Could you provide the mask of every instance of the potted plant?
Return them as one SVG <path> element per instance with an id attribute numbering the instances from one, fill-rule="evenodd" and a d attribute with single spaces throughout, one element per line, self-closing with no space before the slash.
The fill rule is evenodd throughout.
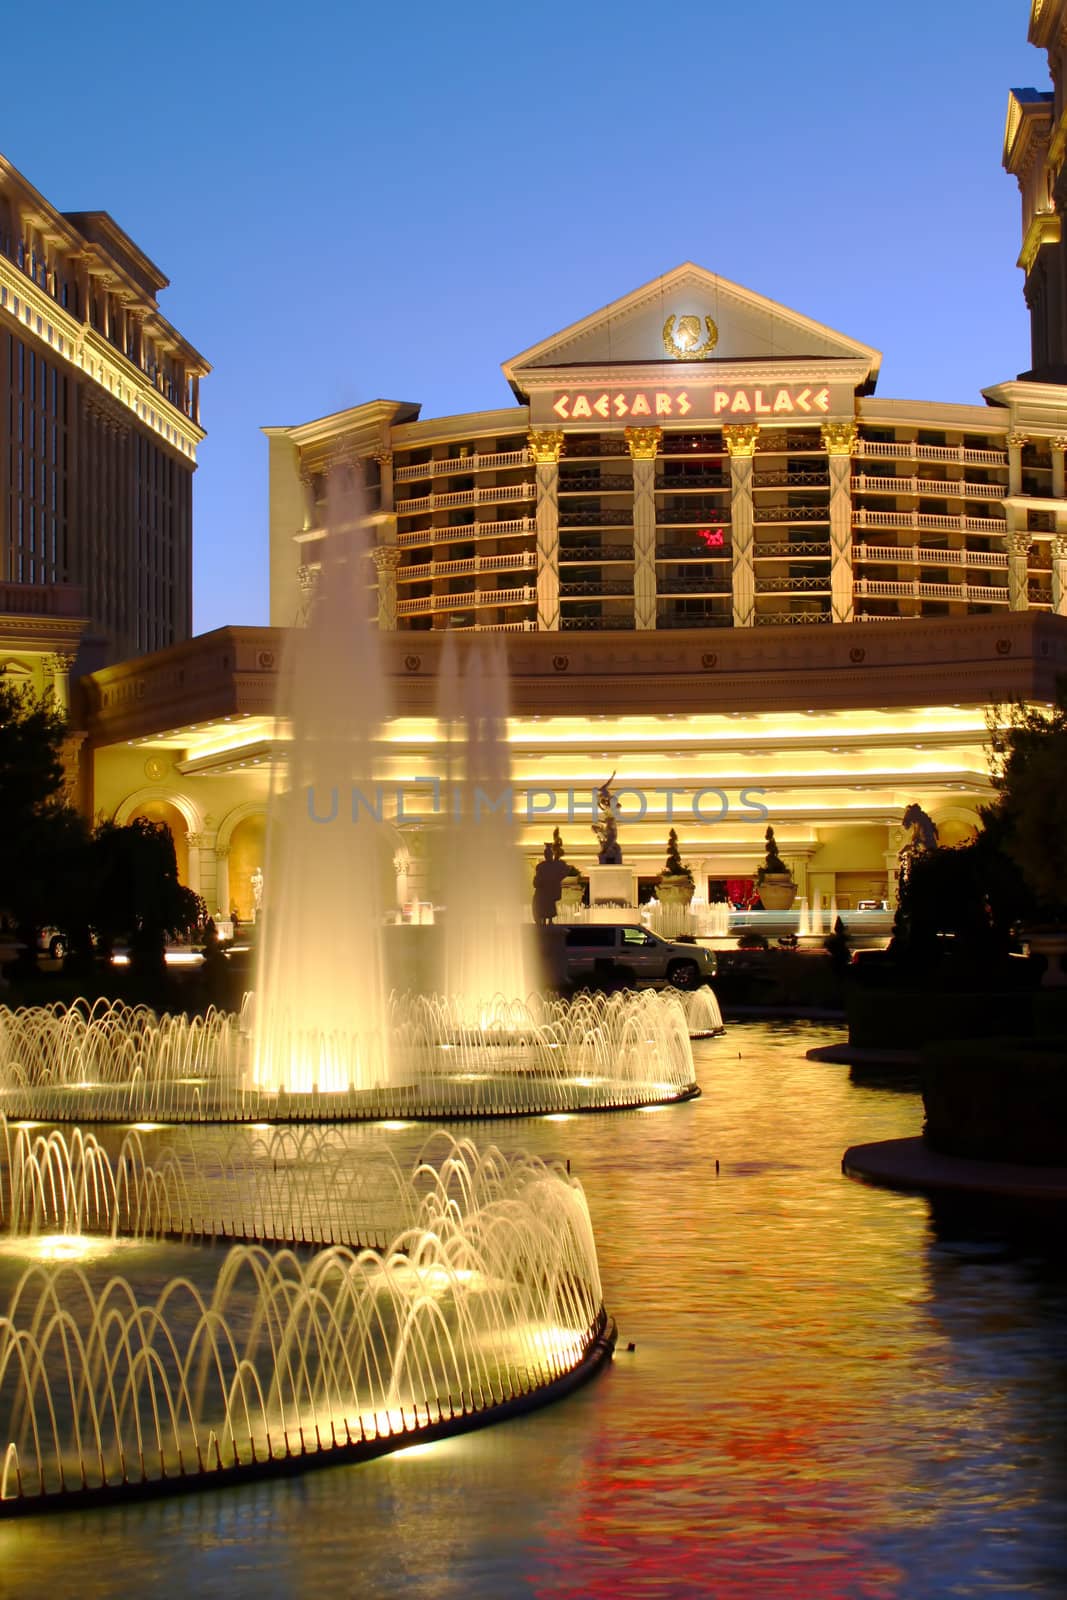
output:
<path id="1" fill-rule="evenodd" d="M 791 909 L 796 895 L 796 885 L 779 854 L 772 827 L 768 826 L 765 836 L 765 860 L 756 873 L 756 887 L 759 898 L 765 910 L 784 911 Z"/>
<path id="2" fill-rule="evenodd" d="M 695 885 L 691 868 L 681 860 L 676 829 L 669 830 L 665 867 L 657 879 L 656 894 L 661 904 L 687 905 L 692 901 Z"/>

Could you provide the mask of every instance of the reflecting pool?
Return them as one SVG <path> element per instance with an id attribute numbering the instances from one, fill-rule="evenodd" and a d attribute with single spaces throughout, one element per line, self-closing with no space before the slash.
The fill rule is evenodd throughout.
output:
<path id="1" fill-rule="evenodd" d="M 839 1174 L 847 1145 L 918 1132 L 922 1107 L 916 1090 L 853 1083 L 845 1068 L 807 1062 L 804 1049 L 839 1037 L 828 1027 L 749 1023 L 694 1048 L 703 1097 L 685 1105 L 618 1115 L 559 1115 L 519 1125 L 486 1124 L 474 1136 L 570 1161 L 590 1200 L 607 1306 L 619 1323 L 619 1351 L 607 1374 L 562 1404 L 514 1423 L 353 1468 L 160 1503 L 0 1526 L 0 1595 L 297 1596 L 539 1597 L 742 1596 L 755 1600 L 1067 1593 L 1067 1268 L 1047 1247 L 933 1217 L 927 1201 L 857 1185 Z M 353 1150 L 384 1141 L 402 1158 L 420 1147 L 424 1127 L 346 1127 Z M 193 1251 L 181 1251 L 182 1270 L 195 1271 Z"/>

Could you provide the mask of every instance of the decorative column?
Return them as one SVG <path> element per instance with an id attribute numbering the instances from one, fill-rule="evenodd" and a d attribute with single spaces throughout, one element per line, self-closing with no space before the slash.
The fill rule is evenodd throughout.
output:
<path id="1" fill-rule="evenodd" d="M 655 462 L 662 435 L 662 427 L 626 427 L 625 434 L 632 461 L 633 483 L 634 567 L 634 624 L 636 630 L 653 630 L 656 626 L 656 607 L 657 595 L 656 572 Z"/>
<path id="2" fill-rule="evenodd" d="M 821 431 L 823 445 L 827 452 L 830 485 L 831 617 L 833 623 L 845 623 L 854 621 L 852 545 L 851 459 L 858 436 L 856 421 L 829 421 L 822 424 Z"/>
<path id="3" fill-rule="evenodd" d="M 380 492 L 379 511 L 392 513 L 394 508 L 393 451 L 384 448 L 374 453 L 373 458 L 379 466 L 379 478 Z"/>
<path id="4" fill-rule="evenodd" d="M 1009 604 L 1011 611 L 1029 610 L 1028 579 L 1028 554 L 1032 540 L 1029 533 L 1008 533 L 1003 540 L 1008 556 L 1008 572 Z"/>
<path id="5" fill-rule="evenodd" d="M 1051 569 L 1051 593 L 1053 614 L 1067 616 L 1067 535 L 1058 534 L 1050 541 Z"/>
<path id="6" fill-rule="evenodd" d="M 395 544 L 377 545 L 372 552 L 378 579 L 378 626 L 380 631 L 395 631 L 397 626 L 397 571 L 402 561 L 402 552 Z"/>
<path id="7" fill-rule="evenodd" d="M 1064 453 L 1067 448 L 1067 435 L 1057 435 L 1050 439 L 1050 446 L 1052 477 L 1052 492 L 1053 496 L 1061 499 L 1065 497 L 1065 458 Z"/>
<path id="8" fill-rule="evenodd" d="M 70 711 L 69 675 L 75 659 L 74 655 L 56 652 L 45 657 L 44 665 L 51 678 L 51 689 L 58 709 L 65 715 Z"/>
<path id="9" fill-rule="evenodd" d="M 299 475 L 303 500 L 303 520 L 302 531 L 307 531 L 317 526 L 317 508 L 313 474 L 301 464 Z"/>
<path id="10" fill-rule="evenodd" d="M 723 425 L 723 437 L 730 455 L 733 622 L 734 627 L 752 627 L 755 619 L 754 528 L 752 483 L 755 453 L 759 434 L 758 423 Z"/>
<path id="11" fill-rule="evenodd" d="M 295 625 L 306 626 L 314 600 L 319 567 L 302 563 L 297 569 L 297 579 L 301 595 L 301 599 Z"/>
<path id="12" fill-rule="evenodd" d="M 536 483 L 537 625 L 538 631 L 558 631 L 561 625 L 559 559 L 559 461 L 564 442 L 562 430 L 531 430 L 528 435 L 528 449 L 535 463 Z"/>
<path id="13" fill-rule="evenodd" d="M 224 917 L 228 917 L 231 903 L 230 898 L 229 873 L 228 863 L 229 846 L 215 847 L 215 900 L 217 908 L 221 911 Z"/>
<path id="14" fill-rule="evenodd" d="M 1029 435 L 1013 430 L 1007 437 L 1009 464 L 1009 495 L 1018 497 L 1022 492 L 1022 449 L 1029 441 Z"/>

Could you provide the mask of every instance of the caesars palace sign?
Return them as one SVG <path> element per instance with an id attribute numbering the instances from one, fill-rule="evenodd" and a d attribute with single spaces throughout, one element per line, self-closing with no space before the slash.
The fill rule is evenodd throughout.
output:
<path id="1" fill-rule="evenodd" d="M 617 423 L 674 421 L 699 422 L 768 418 L 821 419 L 835 414 L 853 416 L 854 392 L 848 385 L 769 384 L 763 387 L 698 384 L 675 388 L 612 387 L 600 389 L 536 390 L 530 395 L 531 421 L 537 423 L 613 422 Z"/>

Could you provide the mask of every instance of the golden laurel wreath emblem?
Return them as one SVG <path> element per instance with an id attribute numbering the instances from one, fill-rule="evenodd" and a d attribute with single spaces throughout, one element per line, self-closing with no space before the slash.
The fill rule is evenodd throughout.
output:
<path id="1" fill-rule="evenodd" d="M 673 314 L 667 318 L 663 328 L 663 343 L 666 354 L 675 359 L 689 361 L 705 359 L 717 345 L 719 336 L 717 325 L 709 314 L 703 319 L 707 337 L 701 343 L 701 320 L 699 316 L 689 314 L 677 317 Z"/>

